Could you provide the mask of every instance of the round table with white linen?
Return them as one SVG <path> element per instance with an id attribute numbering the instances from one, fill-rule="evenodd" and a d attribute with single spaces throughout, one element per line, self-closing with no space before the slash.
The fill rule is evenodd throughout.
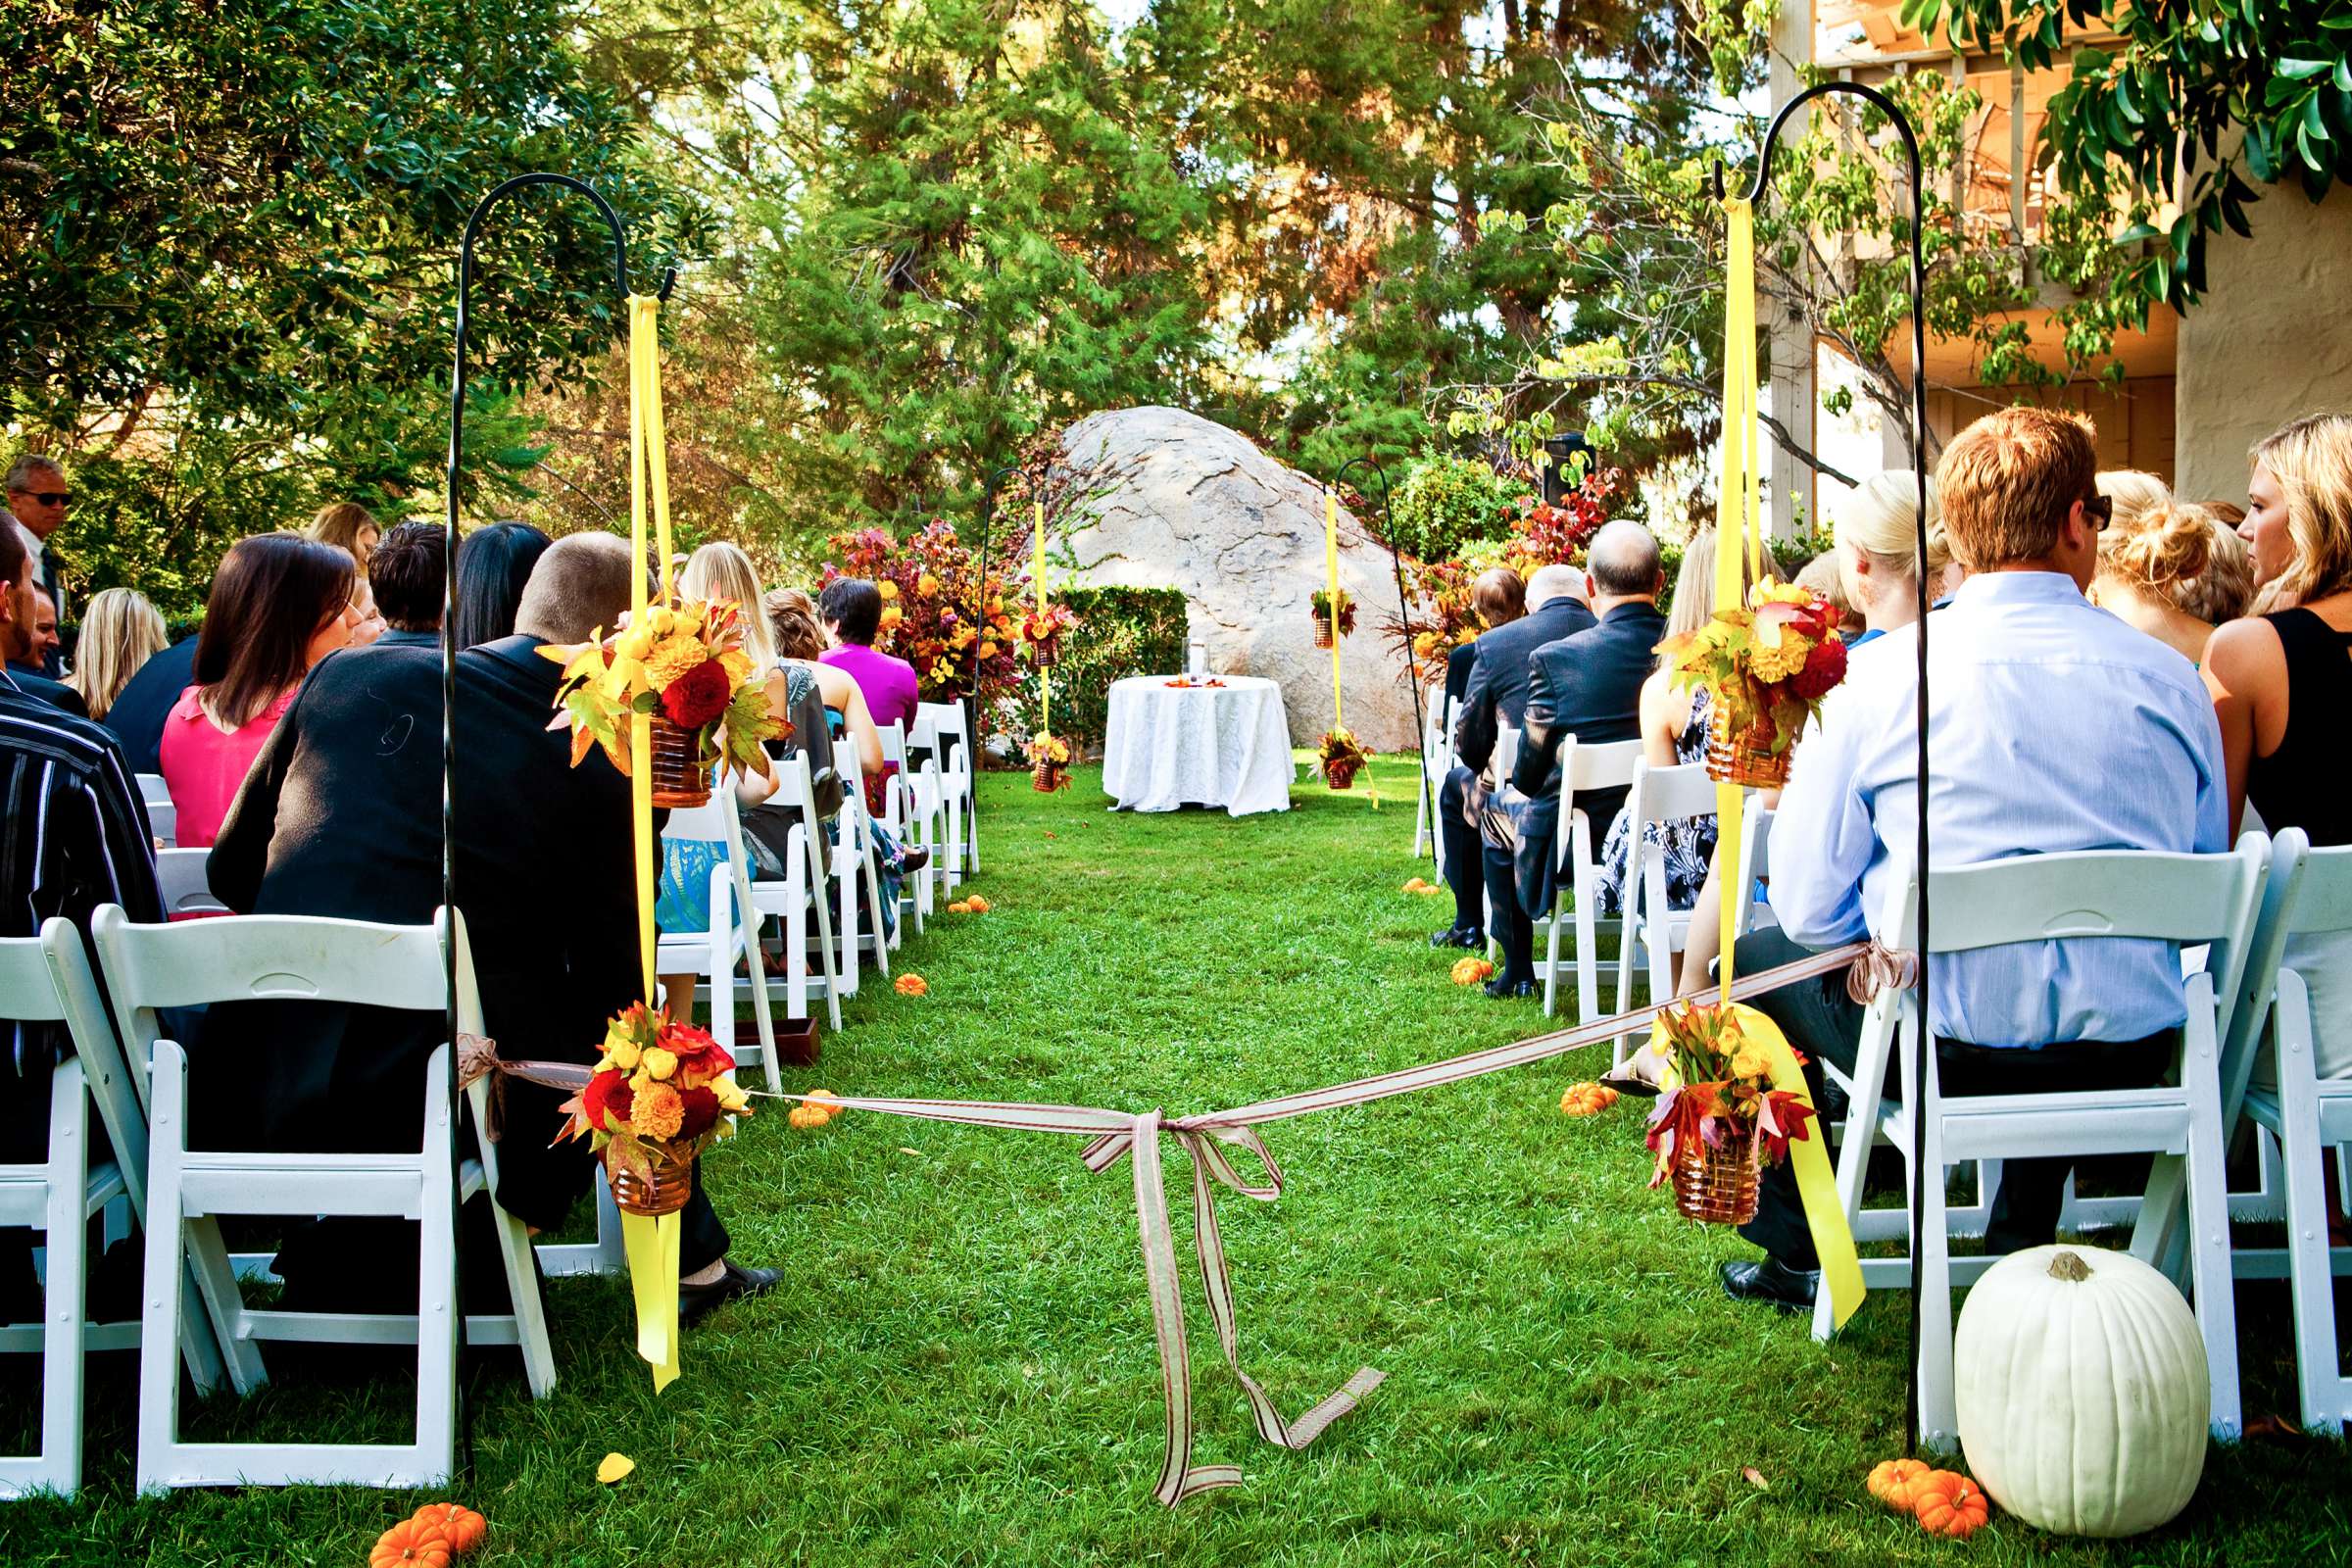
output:
<path id="1" fill-rule="evenodd" d="M 1187 804 L 1221 808 L 1234 816 L 1288 809 L 1295 766 L 1281 688 L 1271 678 L 1218 676 L 1221 686 L 1176 686 L 1170 676 L 1135 676 L 1114 682 L 1108 691 L 1102 785 L 1120 808 L 1167 812 Z"/>

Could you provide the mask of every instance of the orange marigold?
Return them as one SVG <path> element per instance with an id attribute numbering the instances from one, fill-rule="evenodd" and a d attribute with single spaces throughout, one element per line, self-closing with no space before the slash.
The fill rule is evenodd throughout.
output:
<path id="1" fill-rule="evenodd" d="M 656 692 L 662 691 L 689 670 L 709 662 L 710 656 L 708 649 L 700 640 L 686 637 L 673 637 L 657 646 L 646 661 L 648 682 Z"/>
<path id="2" fill-rule="evenodd" d="M 685 1104 L 677 1090 L 665 1083 L 654 1083 L 636 1095 L 629 1120 L 634 1130 L 643 1138 L 666 1139 L 677 1135 L 683 1125 Z"/>

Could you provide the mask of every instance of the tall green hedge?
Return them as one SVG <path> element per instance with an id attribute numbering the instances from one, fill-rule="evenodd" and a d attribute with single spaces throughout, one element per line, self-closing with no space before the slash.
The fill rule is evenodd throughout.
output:
<path id="1" fill-rule="evenodd" d="M 1073 588 L 1054 595 L 1079 617 L 1079 624 L 1065 636 L 1061 659 L 1052 672 L 1053 732 L 1081 748 L 1099 747 L 1103 735 L 1108 686 L 1115 680 L 1138 674 L 1181 672 L 1185 664 L 1189 626 L 1186 595 L 1177 589 L 1124 587 Z M 1018 717 L 1005 713 L 1003 727 L 1023 738 L 1036 728 L 1038 713 L 1038 675 L 1024 662 L 1021 675 Z"/>

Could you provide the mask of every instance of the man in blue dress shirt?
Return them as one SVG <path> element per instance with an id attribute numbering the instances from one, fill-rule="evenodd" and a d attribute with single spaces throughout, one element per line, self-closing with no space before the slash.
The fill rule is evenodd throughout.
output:
<path id="1" fill-rule="evenodd" d="M 1970 573 L 1947 608 L 1931 616 L 1932 855 L 1938 868 L 1977 864 L 2023 855 L 2111 849 L 2212 853 L 2228 849 L 2227 800 L 2219 728 L 2209 697 L 2189 661 L 2086 601 L 2105 514 L 2090 427 L 2075 416 L 2020 407 L 1979 419 L 1950 444 L 1937 469 L 1938 494 L 1954 556 Z M 1741 938 L 1735 955 L 1742 974 L 1874 934 L 1910 867 L 1916 824 L 1917 625 L 1894 630 L 1854 655 L 1845 682 L 1824 703 L 1819 731 L 1803 740 L 1775 822 L 1771 902 L 1782 927 Z M 2067 938 L 2006 945 L 1936 958 L 1931 991 L 1941 1086 L 1950 1094 L 2053 1092 L 2150 1085 L 2166 1073 L 2186 1011 L 2178 951 L 2169 943 Z M 1811 1304 L 1819 1268 L 1787 1164 L 1768 1170 L 1758 1217 L 1741 1230 L 1768 1257 L 1721 1266 L 1726 1293 L 1794 1308 Z M 2070 1160 L 2008 1160 L 1985 1237 L 1987 1252 L 2000 1253 L 2053 1241 Z M 1851 1067 L 1862 1016 L 1838 976 L 1782 989 L 1757 1001 L 1802 1052 Z"/>

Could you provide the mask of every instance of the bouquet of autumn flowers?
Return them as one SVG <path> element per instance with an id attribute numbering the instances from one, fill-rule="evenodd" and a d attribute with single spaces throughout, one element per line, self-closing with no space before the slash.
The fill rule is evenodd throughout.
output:
<path id="1" fill-rule="evenodd" d="M 685 1167 L 705 1149 L 732 1130 L 732 1119 L 751 1114 L 748 1097 L 730 1076 L 735 1059 L 705 1030 L 669 1019 L 640 1002 L 611 1021 L 600 1050 L 603 1057 L 583 1090 L 562 1107 L 569 1116 L 565 1135 L 590 1137 L 618 1192 L 628 1184 L 658 1188 L 669 1180 L 683 1184 Z"/>
<path id="2" fill-rule="evenodd" d="M 1712 696 L 1712 721 L 1719 746 L 1776 761 L 1779 777 L 1754 782 L 1784 782 L 1788 757 L 1805 724 L 1818 713 L 1823 699 L 1842 679 L 1846 664 L 1846 647 L 1836 634 L 1838 613 L 1823 599 L 1795 585 L 1766 581 L 1755 584 L 1748 606 L 1717 609 L 1705 625 L 1665 640 L 1656 651 L 1670 661 L 1675 690 L 1704 685 Z"/>
<path id="3" fill-rule="evenodd" d="M 1020 629 L 1021 639 L 1028 649 L 1031 662 L 1038 668 L 1051 667 L 1058 662 L 1060 639 L 1065 632 L 1078 623 L 1078 616 L 1064 605 L 1050 603 L 1043 610 L 1033 611 L 1023 617 Z"/>
<path id="4" fill-rule="evenodd" d="M 1311 594 L 1310 601 L 1316 628 L 1316 647 L 1330 647 L 1333 641 L 1336 615 L 1336 634 L 1341 637 L 1351 635 L 1355 625 L 1355 606 L 1351 595 L 1344 589 L 1336 591 L 1336 605 L 1333 591 L 1318 589 Z"/>
<path id="5" fill-rule="evenodd" d="M 1046 732 L 1032 737 L 1028 744 L 1027 754 L 1033 765 L 1033 788 L 1039 792 L 1049 793 L 1069 787 L 1072 782 L 1067 770 L 1072 759 L 1071 749 L 1066 741 Z"/>
<path id="6" fill-rule="evenodd" d="M 1651 1187 L 1665 1181 L 1678 1164 L 1691 1164 L 1711 1156 L 1743 1164 L 1774 1163 L 1786 1156 L 1789 1140 L 1806 1137 L 1805 1124 L 1815 1112 L 1801 1096 L 1772 1087 L 1769 1056 L 1742 1021 L 1743 1007 L 1684 1000 L 1660 1010 L 1649 1050 L 1666 1059 L 1665 1086 L 1649 1120 L 1645 1143 L 1658 1156 Z"/>
<path id="7" fill-rule="evenodd" d="M 538 653 L 564 667 L 557 702 L 562 710 L 548 728 L 570 726 L 574 766 L 597 744 L 623 775 L 630 771 L 627 718 L 636 712 L 652 715 L 684 733 L 693 770 L 705 778 L 714 764 L 745 773 L 767 771 L 762 741 L 785 736 L 789 728 L 770 714 L 764 690 L 743 646 L 741 610 L 729 600 L 649 605 L 641 621 L 632 624 L 628 615 L 609 638 L 600 632 L 587 643 L 568 647 L 543 646 Z"/>
<path id="8" fill-rule="evenodd" d="M 1344 727 L 1336 727 L 1324 733 L 1319 742 L 1318 759 L 1330 787 L 1338 791 L 1350 788 L 1355 775 L 1368 761 L 1370 753 L 1360 746 L 1351 732 Z"/>
<path id="9" fill-rule="evenodd" d="M 961 696 L 974 684 L 984 693 L 1011 688 L 1019 676 L 1014 657 L 1016 622 L 1006 604 L 1017 604 L 1029 580 L 1019 534 L 993 543 L 985 573 L 987 595 L 982 601 L 982 562 L 945 519 L 936 519 L 904 540 L 879 527 L 834 535 L 828 542 L 835 558 L 822 566 L 821 585 L 846 576 L 873 580 L 884 602 L 875 646 L 912 663 L 924 701 L 948 701 Z"/>

